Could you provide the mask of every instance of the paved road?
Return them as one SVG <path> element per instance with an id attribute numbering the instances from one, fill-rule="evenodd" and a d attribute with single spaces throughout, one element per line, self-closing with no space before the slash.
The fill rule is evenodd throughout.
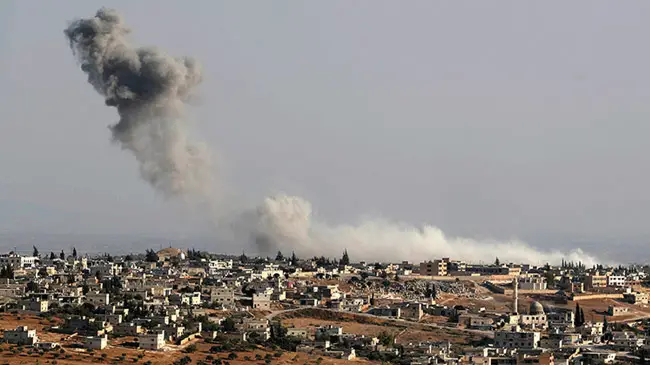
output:
<path id="1" fill-rule="evenodd" d="M 286 313 L 310 309 L 314 309 L 338 313 L 342 313 L 355 316 L 375 318 L 406 325 L 429 327 L 439 329 L 443 329 L 451 331 L 462 332 L 475 334 L 490 338 L 494 338 L 494 331 L 487 331 L 471 329 L 451 327 L 433 323 L 423 323 L 394 318 L 388 318 L 365 313 L 347 312 L 324 308 L 294 308 L 292 309 L 282 310 L 273 312 L 264 317 L 270 320 L 279 315 Z"/>

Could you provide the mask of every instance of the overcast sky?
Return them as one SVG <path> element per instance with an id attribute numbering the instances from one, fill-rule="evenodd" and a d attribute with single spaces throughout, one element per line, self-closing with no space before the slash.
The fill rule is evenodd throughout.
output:
<path id="1" fill-rule="evenodd" d="M 650 1 L 571 1 L 522 2 L 518 1 L 272 1 L 15 1 L 0 1 L 0 232 L 151 235 L 164 237 L 205 236 L 210 230 L 200 216 L 159 198 L 139 178 L 133 157 L 110 143 L 108 126 L 118 120 L 114 109 L 105 107 L 77 66 L 62 33 L 69 19 L 92 16 L 103 4 L 122 12 L 138 45 L 157 45 L 173 54 L 197 57 L 206 70 L 200 103 L 194 109 L 197 130 L 222 158 L 223 189 L 255 204 L 267 193 L 278 191 L 302 195 L 312 201 L 317 215 L 334 224 L 369 215 L 437 226 L 449 234 L 477 238 L 522 239 L 538 247 L 580 247 L 593 253 L 645 260 L 650 232 L 650 150 L 649 137 L 650 52 L 648 48 Z"/>

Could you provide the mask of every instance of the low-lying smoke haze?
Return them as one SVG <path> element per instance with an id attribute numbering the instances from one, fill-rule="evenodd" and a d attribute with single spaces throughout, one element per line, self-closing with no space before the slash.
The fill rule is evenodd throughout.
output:
<path id="1" fill-rule="evenodd" d="M 155 189 L 167 197 L 182 197 L 197 193 L 210 201 L 218 183 L 212 176 L 210 152 L 205 146 L 191 139 L 183 107 L 202 78 L 197 62 L 190 58 L 174 58 L 155 48 L 139 48 L 131 46 L 125 37 L 129 32 L 120 15 L 112 10 L 101 8 L 94 17 L 73 21 L 64 32 L 91 85 L 105 98 L 106 105 L 117 108 L 120 121 L 111 127 L 113 138 L 136 157 L 142 177 Z M 294 251 L 300 255 L 318 255 L 339 256 L 345 248 L 355 259 L 391 261 L 410 260 L 414 261 L 442 256 L 474 261 L 486 260 L 498 256 L 501 260 L 510 262 L 557 263 L 564 259 L 578 261 L 590 265 L 596 262 L 595 258 L 577 249 L 570 252 L 543 252 L 517 240 L 501 241 L 480 241 L 457 237 L 447 237 L 440 229 L 429 225 L 417 226 L 383 219 L 365 219 L 355 225 L 328 225 L 313 218 L 311 204 L 303 198 L 284 195 L 268 196 L 257 208 L 232 216 L 230 220 L 242 247 L 252 247 L 260 253 L 270 254 L 276 251 Z"/>
<path id="2" fill-rule="evenodd" d="M 312 215 L 312 208 L 309 202 L 300 197 L 279 194 L 268 198 L 253 212 L 246 214 L 249 230 L 253 232 L 253 240 L 261 253 L 272 254 L 279 250 L 283 252 L 294 251 L 299 255 L 339 257 L 345 249 L 354 257 L 365 260 L 394 261 L 408 260 L 418 262 L 425 258 L 446 257 L 458 258 L 474 262 L 485 261 L 497 256 L 505 262 L 542 264 L 549 263 L 558 263 L 563 259 L 571 261 L 579 261 L 591 266 L 599 261 L 594 257 L 585 253 L 580 248 L 567 252 L 556 251 L 548 252 L 540 251 L 518 240 L 502 241 L 491 240 L 481 241 L 459 237 L 448 237 L 439 228 L 429 225 L 416 226 L 401 222 L 394 222 L 384 219 L 363 219 L 357 224 L 331 225 L 318 221 Z"/>

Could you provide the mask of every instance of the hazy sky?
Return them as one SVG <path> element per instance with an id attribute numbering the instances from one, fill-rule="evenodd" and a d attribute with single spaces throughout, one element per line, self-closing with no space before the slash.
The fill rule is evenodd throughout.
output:
<path id="1" fill-rule="evenodd" d="M 62 32 L 69 19 L 92 16 L 102 4 L 123 12 L 138 44 L 159 46 L 173 54 L 195 56 L 206 68 L 200 103 L 194 109 L 197 131 L 221 155 L 224 189 L 253 204 L 270 192 L 280 191 L 307 196 L 319 216 L 335 224 L 368 215 L 436 225 L 449 234 L 480 238 L 519 238 L 539 247 L 580 247 L 591 252 L 645 260 L 650 235 L 650 196 L 649 143 L 650 54 L 646 39 L 650 33 L 650 1 L 571 1 L 522 2 L 518 1 L 263 1 L 41 1 L 0 1 L 0 232 L 36 232 L 178 236 L 206 235 L 210 227 L 191 212 L 159 199 L 139 178 L 133 157 L 110 143 L 108 125 L 117 121 L 116 110 L 105 107 L 76 65 Z"/>

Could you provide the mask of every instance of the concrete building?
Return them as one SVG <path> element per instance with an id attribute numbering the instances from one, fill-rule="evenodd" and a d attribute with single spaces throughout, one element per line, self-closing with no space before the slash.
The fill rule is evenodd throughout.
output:
<path id="1" fill-rule="evenodd" d="M 212 288 L 210 292 L 210 298 L 211 302 L 219 304 L 225 307 L 231 307 L 235 305 L 235 293 L 234 289 L 225 287 L 219 287 L 215 288 Z"/>
<path id="2" fill-rule="evenodd" d="M 548 324 L 548 320 L 543 307 L 541 303 L 534 301 L 529 306 L 528 314 L 521 314 L 519 317 L 519 324 L 523 326 L 537 328 L 546 328 Z"/>
<path id="3" fill-rule="evenodd" d="M 609 275 L 611 276 L 607 276 L 607 286 L 610 287 L 622 287 L 626 285 L 626 277 L 621 275 Z"/>
<path id="4" fill-rule="evenodd" d="M 632 304 L 648 304 L 649 298 L 649 297 L 648 293 L 636 292 L 632 292 L 628 293 L 624 293 L 624 300 Z"/>
<path id="5" fill-rule="evenodd" d="M 90 292 L 86 294 L 86 302 L 92 304 L 97 307 L 97 306 L 101 306 L 110 304 L 110 295 L 107 293 L 90 293 Z"/>
<path id="6" fill-rule="evenodd" d="M 446 276 L 448 273 L 447 265 L 447 261 L 443 260 L 433 260 L 435 261 L 422 262 L 420 265 L 420 275 L 435 276 Z"/>
<path id="7" fill-rule="evenodd" d="M 617 306 L 609 306 L 608 309 L 608 315 L 612 316 L 616 316 L 623 315 L 629 312 L 627 307 Z"/>
<path id="8" fill-rule="evenodd" d="M 308 339 L 309 337 L 309 332 L 307 329 L 303 328 L 288 328 L 287 331 L 286 336 L 290 337 L 294 337 L 302 339 Z"/>
<path id="9" fill-rule="evenodd" d="M 640 347 L 644 346 L 645 342 L 645 338 L 639 337 L 632 332 L 623 331 L 621 332 L 614 332 L 612 337 L 612 341 L 615 347 L 621 350 L 635 350 Z"/>
<path id="10" fill-rule="evenodd" d="M 545 278 L 537 276 L 532 276 L 530 277 L 523 277 L 519 278 L 519 289 L 523 290 L 534 291 L 539 291 L 547 289 L 547 283 Z"/>
<path id="11" fill-rule="evenodd" d="M 252 297 L 253 308 L 255 309 L 262 310 L 270 310 L 271 308 L 271 294 L 267 293 L 255 293 Z"/>
<path id="12" fill-rule="evenodd" d="M 399 313 L 399 318 L 415 321 L 419 321 L 424 315 L 421 303 L 409 302 L 401 303 L 398 305 L 400 310 Z"/>
<path id="13" fill-rule="evenodd" d="M 33 268 L 37 263 L 39 259 L 33 256 L 23 256 L 13 253 L 9 253 L 11 254 L 6 254 L 0 255 L 0 266 L 6 266 L 8 265 L 14 268 Z"/>
<path id="14" fill-rule="evenodd" d="M 139 348 L 147 350 L 158 350 L 165 346 L 165 338 L 164 331 L 159 331 L 156 333 L 152 333 L 140 335 L 138 338 L 139 342 Z"/>
<path id="15" fill-rule="evenodd" d="M 129 322 L 131 323 L 122 323 L 114 325 L 113 331 L 116 335 L 125 336 L 135 336 L 144 332 L 143 328 L 139 325 Z"/>
<path id="16" fill-rule="evenodd" d="M 13 330 L 4 330 L 4 340 L 9 343 L 13 344 L 24 345 L 33 345 L 38 342 L 38 338 L 35 330 L 29 330 L 27 326 L 20 326 Z"/>
<path id="17" fill-rule="evenodd" d="M 49 308 L 49 300 L 42 300 L 39 298 L 30 298 L 32 299 L 22 301 L 18 303 L 18 307 L 23 310 L 41 313 L 47 312 Z"/>
<path id="18" fill-rule="evenodd" d="M 494 341 L 495 347 L 500 348 L 530 349 L 534 349 L 538 348 L 541 337 L 540 332 L 519 331 L 496 331 Z"/>
<path id="19" fill-rule="evenodd" d="M 107 344 L 107 337 L 108 336 L 105 335 L 101 336 L 89 336 L 84 338 L 84 345 L 87 349 L 100 350 L 106 348 Z"/>
<path id="20" fill-rule="evenodd" d="M 607 276 L 603 275 L 587 275 L 584 280 L 584 285 L 586 290 L 591 290 L 599 288 L 603 288 L 607 286 Z"/>

